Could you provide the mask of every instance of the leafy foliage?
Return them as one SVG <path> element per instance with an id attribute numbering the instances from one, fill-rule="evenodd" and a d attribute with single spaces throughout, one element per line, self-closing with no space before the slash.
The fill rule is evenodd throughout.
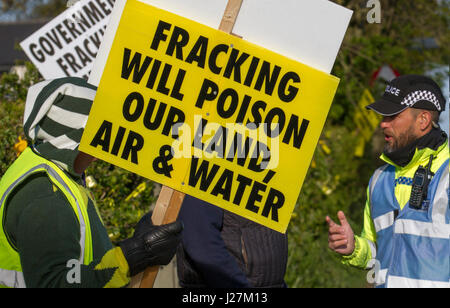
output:
<path id="1" fill-rule="evenodd" d="M 107 228 L 110 238 L 114 243 L 132 236 L 135 225 L 142 216 L 149 211 L 156 200 L 160 185 L 149 180 L 127 171 L 99 161 L 91 165 L 87 171 L 87 174 L 92 176 L 98 184 L 91 189 L 94 195 L 105 226 Z"/>
<path id="2" fill-rule="evenodd" d="M 30 63 L 26 64 L 27 70 L 24 77 L 21 81 L 17 74 L 3 74 L 0 78 L 0 176 L 4 173 L 10 164 L 16 157 L 14 146 L 19 136 L 25 139 L 23 132 L 23 119 L 24 105 L 27 93 L 28 87 L 38 80 L 38 73 L 36 68 Z"/>
<path id="3" fill-rule="evenodd" d="M 35 18 L 39 19 L 52 18 L 56 16 L 67 8 L 68 0 L 35 0 L 31 1 L 23 0 L 0 0 L 0 12 L 9 14 L 14 20 L 24 20 L 30 18 Z"/>

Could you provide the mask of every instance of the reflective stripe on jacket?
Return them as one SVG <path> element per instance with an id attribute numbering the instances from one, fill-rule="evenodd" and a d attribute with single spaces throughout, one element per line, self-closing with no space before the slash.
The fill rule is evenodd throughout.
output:
<path id="1" fill-rule="evenodd" d="M 437 171 L 429 184 L 428 197 L 419 211 L 409 206 L 409 202 L 401 208 L 394 191 L 395 174 L 396 168 L 391 165 L 387 165 L 377 170 L 372 178 L 369 188 L 370 198 L 370 211 L 376 233 L 376 259 L 379 263 L 380 269 L 376 276 L 376 285 L 380 287 L 450 287 L 450 243 L 449 178 L 449 158 Z"/>
<path id="2" fill-rule="evenodd" d="M 80 228 L 80 251 L 79 262 L 86 265 L 92 262 L 93 258 L 91 230 L 88 217 L 87 209 L 89 197 L 88 193 L 82 186 L 78 184 L 53 163 L 36 154 L 28 147 L 11 166 L 0 180 L 0 220 L 4 222 L 5 207 L 8 197 L 14 189 L 16 187 L 31 175 L 41 172 L 45 173 L 54 185 L 58 187 L 68 200 L 78 220 Z M 22 271 L 19 254 L 12 246 L 8 239 L 3 226 L 0 229 L 0 286 L 9 287 L 26 287 Z"/>

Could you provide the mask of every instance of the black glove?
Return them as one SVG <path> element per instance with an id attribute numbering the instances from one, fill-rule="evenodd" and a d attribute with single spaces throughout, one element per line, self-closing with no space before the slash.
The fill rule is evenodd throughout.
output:
<path id="1" fill-rule="evenodd" d="M 151 213 L 148 213 L 141 218 L 136 227 L 133 237 L 127 239 L 119 243 L 119 244 L 128 263 L 131 277 L 143 271 L 148 267 L 158 265 L 167 265 L 171 260 L 176 252 L 176 249 L 181 239 L 181 232 L 183 228 L 182 223 L 178 221 L 170 224 L 158 226 L 153 225 L 151 218 Z"/>

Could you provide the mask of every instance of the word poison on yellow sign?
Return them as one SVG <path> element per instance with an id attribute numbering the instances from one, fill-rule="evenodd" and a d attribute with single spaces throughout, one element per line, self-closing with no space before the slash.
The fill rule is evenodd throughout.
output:
<path id="1" fill-rule="evenodd" d="M 292 214 L 339 81 L 337 78 L 228 34 L 154 7 L 135 1 L 127 1 L 114 40 L 80 146 L 80 150 L 167 186 L 206 201 L 278 231 L 285 232 Z"/>

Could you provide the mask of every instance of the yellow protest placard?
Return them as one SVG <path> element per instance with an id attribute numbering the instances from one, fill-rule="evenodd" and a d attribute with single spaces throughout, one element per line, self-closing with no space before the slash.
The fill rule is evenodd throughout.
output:
<path id="1" fill-rule="evenodd" d="M 356 157 L 363 157 L 364 153 L 365 144 L 372 138 L 374 132 L 378 126 L 381 120 L 381 116 L 374 112 L 368 111 L 365 107 L 370 104 L 374 102 L 375 100 L 369 90 L 365 89 L 359 101 L 358 102 L 358 106 L 355 111 L 354 120 L 360 134 L 356 148 L 354 153 Z"/>
<path id="2" fill-rule="evenodd" d="M 160 9 L 135 1 L 127 1 L 114 40 L 80 146 L 79 150 L 184 193 L 194 196 L 278 231 L 285 233 L 340 79 L 235 37 Z"/>
<path id="3" fill-rule="evenodd" d="M 381 116 L 377 113 L 368 111 L 365 107 L 375 101 L 371 93 L 368 89 L 365 89 L 358 103 L 360 110 L 364 112 L 364 115 L 368 122 L 369 123 L 368 130 L 371 130 L 372 135 L 374 131 L 378 126 L 381 120 Z"/>

